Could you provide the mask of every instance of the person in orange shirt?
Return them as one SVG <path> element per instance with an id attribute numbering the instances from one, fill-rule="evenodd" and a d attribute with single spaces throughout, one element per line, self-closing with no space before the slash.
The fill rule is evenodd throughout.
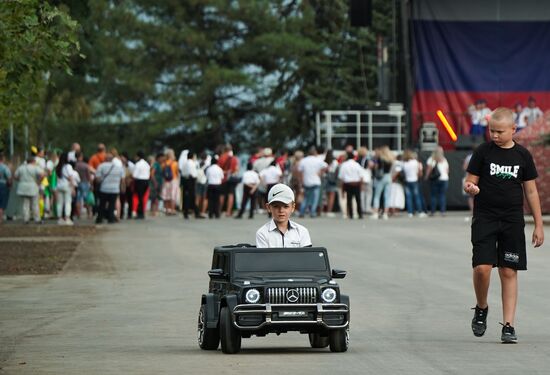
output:
<path id="1" fill-rule="evenodd" d="M 93 175 L 95 181 L 95 174 L 97 169 L 99 165 L 105 161 L 106 155 L 106 148 L 103 143 L 99 143 L 97 147 L 97 151 L 89 160 L 88 164 L 90 168 Z M 99 203 L 99 186 L 92 181 L 93 185 L 93 192 L 95 199 L 96 204 L 93 208 L 93 212 L 94 214 L 98 213 Z"/>
<path id="2" fill-rule="evenodd" d="M 90 167 L 92 167 L 94 171 L 96 170 L 99 165 L 103 162 L 104 162 L 106 154 L 106 148 L 104 144 L 103 143 L 99 143 L 97 147 L 97 152 L 90 158 L 88 163 Z"/>
<path id="3" fill-rule="evenodd" d="M 168 215 L 176 215 L 176 205 L 180 192 L 179 185 L 180 181 L 178 164 L 176 160 L 174 151 L 171 149 L 166 150 L 166 160 L 162 167 L 164 181 L 161 195 L 164 202 L 165 212 Z"/>

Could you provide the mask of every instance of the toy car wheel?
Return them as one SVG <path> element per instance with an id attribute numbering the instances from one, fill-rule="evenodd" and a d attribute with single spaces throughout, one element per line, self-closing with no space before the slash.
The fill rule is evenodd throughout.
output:
<path id="1" fill-rule="evenodd" d="M 333 352 L 343 352 L 347 351 L 349 344 L 349 329 L 339 329 L 331 331 L 329 335 L 330 350 Z"/>
<path id="2" fill-rule="evenodd" d="M 329 337 L 324 337 L 319 334 L 319 333 L 309 333 L 309 341 L 312 348 L 326 348 L 329 344 Z"/>
<path id="3" fill-rule="evenodd" d="M 231 318 L 231 313 L 228 307 L 222 307 L 220 314 L 220 333 L 221 345 L 223 353 L 230 354 L 238 353 L 240 351 L 241 343 L 241 336 L 238 330 L 233 326 Z"/>
<path id="4" fill-rule="evenodd" d="M 219 334 L 219 330 L 216 328 L 207 328 L 206 324 L 207 320 L 206 305 L 202 304 L 200 308 L 198 318 L 198 343 L 201 349 L 206 350 L 215 350 L 218 348 L 220 339 Z"/>

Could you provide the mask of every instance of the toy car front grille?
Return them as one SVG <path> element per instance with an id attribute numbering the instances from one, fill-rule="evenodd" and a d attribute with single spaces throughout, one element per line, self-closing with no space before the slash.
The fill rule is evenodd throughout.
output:
<path id="1" fill-rule="evenodd" d="M 314 287 L 299 287 L 295 288 L 279 287 L 274 287 L 272 288 L 267 288 L 266 299 L 266 303 L 277 304 L 285 304 L 296 303 L 300 304 L 309 303 L 317 303 L 317 289 Z"/>

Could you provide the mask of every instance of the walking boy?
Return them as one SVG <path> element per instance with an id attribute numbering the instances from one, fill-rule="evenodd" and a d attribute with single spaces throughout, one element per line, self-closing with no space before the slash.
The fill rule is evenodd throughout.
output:
<path id="1" fill-rule="evenodd" d="M 469 163 L 463 191 L 475 197 L 471 237 L 473 248 L 472 264 L 473 268 L 473 281 L 477 302 L 471 326 L 475 336 L 480 337 L 485 333 L 488 308 L 487 300 L 491 271 L 493 267 L 498 267 L 502 291 L 503 317 L 501 341 L 505 343 L 517 343 L 514 322 L 517 299 L 517 271 L 527 269 L 523 211 L 523 195 L 525 195 L 534 219 L 535 227 L 531 241 L 535 248 L 543 245 L 544 237 L 540 203 L 535 181 L 538 176 L 532 157 L 528 150 L 513 141 L 513 135 L 516 130 L 512 110 L 501 107 L 492 112 L 489 124 L 491 141 L 483 144 L 476 149 Z"/>
<path id="2" fill-rule="evenodd" d="M 311 240 L 308 230 L 304 227 L 290 220 L 290 215 L 294 212 L 295 208 L 294 194 L 291 188 L 283 184 L 276 184 L 270 190 L 268 194 L 268 202 L 266 205 L 267 210 L 271 213 L 272 219 L 258 230 L 256 234 L 256 247 L 260 248 L 275 247 L 281 247 L 285 248 L 294 247 L 308 247 L 312 246 Z"/>

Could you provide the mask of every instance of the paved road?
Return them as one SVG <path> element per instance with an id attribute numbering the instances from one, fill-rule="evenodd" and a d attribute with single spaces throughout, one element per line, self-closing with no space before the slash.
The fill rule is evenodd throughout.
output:
<path id="1" fill-rule="evenodd" d="M 307 219 L 300 221 L 309 228 L 315 245 L 324 245 L 329 249 L 333 268 L 348 269 L 348 277 L 340 283 L 352 298 L 351 348 L 347 353 L 331 353 L 327 350 L 309 349 L 306 336 L 292 333 L 243 340 L 243 351 L 237 355 L 200 351 L 196 343 L 196 316 L 201 295 L 207 288 L 211 251 L 214 245 L 253 241 L 255 231 L 266 219 L 197 221 L 167 218 L 119 224 L 82 245 L 61 276 L 0 277 L 0 374 L 258 374 L 472 374 L 547 374 L 550 370 L 550 300 L 548 296 L 550 256 L 548 244 L 541 250 L 530 250 L 530 271 L 521 275 L 517 329 L 520 341 L 518 345 L 500 345 L 500 310 L 498 278 L 493 278 L 488 331 L 482 339 L 473 338 L 469 326 L 474 302 L 470 276 L 469 228 L 460 214 L 444 218 L 418 219 L 400 218 L 388 221 L 343 221 L 339 219 Z"/>

